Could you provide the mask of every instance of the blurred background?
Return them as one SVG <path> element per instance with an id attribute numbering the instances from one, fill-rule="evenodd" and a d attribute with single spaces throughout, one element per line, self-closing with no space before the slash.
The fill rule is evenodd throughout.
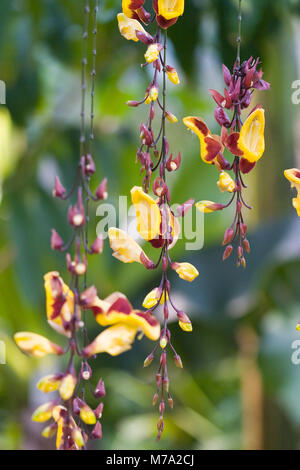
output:
<path id="1" fill-rule="evenodd" d="M 230 210 L 205 216 L 205 246 L 200 252 L 184 252 L 184 241 L 178 242 L 172 258 L 193 261 L 201 275 L 191 284 L 172 278 L 178 304 L 193 318 L 193 334 L 183 333 L 175 322 L 171 327 L 174 342 L 185 366 L 183 371 L 170 367 L 171 389 L 176 408 L 167 414 L 166 430 L 160 444 L 154 441 L 157 413 L 152 407 L 155 365 L 143 370 L 143 361 L 153 345 L 147 339 L 137 341 L 132 350 L 116 358 L 100 356 L 95 361 L 95 378 L 102 375 L 107 389 L 103 421 L 104 437 L 96 449 L 300 449 L 300 366 L 292 363 L 292 343 L 300 337 L 295 327 L 300 315 L 300 222 L 292 206 L 290 185 L 283 177 L 283 169 L 300 165 L 300 105 L 292 104 L 293 81 L 300 79 L 300 0 L 243 0 L 242 58 L 261 56 L 265 79 L 272 84 L 269 92 L 254 92 L 254 104 L 262 102 L 266 110 L 266 151 L 253 172 L 245 178 L 249 186 L 245 198 L 254 208 L 246 214 L 252 249 L 246 271 L 237 270 L 233 259 L 221 262 L 223 232 L 230 224 L 233 215 Z M 30 416 L 34 408 L 47 399 L 34 387 L 40 376 L 62 367 L 52 359 L 34 360 L 21 354 L 12 341 L 12 335 L 19 330 L 29 330 L 60 340 L 45 321 L 43 273 L 57 269 L 68 280 L 63 255 L 50 251 L 50 230 L 53 226 L 67 240 L 70 232 L 65 220 L 67 205 L 53 199 L 51 193 L 55 174 L 59 174 L 65 185 L 71 184 L 79 154 L 79 124 L 82 3 L 69 0 L 1 0 L 0 5 L 0 77 L 7 85 L 7 106 L 0 106 L 0 339 L 6 343 L 7 364 L 0 367 L 0 449 L 30 449 L 53 448 L 54 444 L 40 437 L 41 426 L 31 423 Z M 169 32 L 169 63 L 177 67 L 182 83 L 180 87 L 169 86 L 169 109 L 180 118 L 177 125 L 167 125 L 171 151 L 183 153 L 182 167 L 169 180 L 174 200 L 179 203 L 191 198 L 226 201 L 227 197 L 218 191 L 215 170 L 200 160 L 198 139 L 186 131 L 181 119 L 185 114 L 203 116 L 214 132 L 218 130 L 213 118 L 214 103 L 208 92 L 209 87 L 223 91 L 222 62 L 233 68 L 237 22 L 237 0 L 187 0 L 185 14 Z M 128 195 L 131 187 L 141 181 L 135 155 L 139 137 L 139 124 L 145 117 L 146 107 L 135 109 L 125 107 L 127 99 L 141 99 L 149 82 L 148 71 L 141 68 L 145 46 L 121 38 L 115 16 L 121 9 L 119 0 L 100 0 L 96 105 L 96 140 L 94 156 L 99 171 L 93 180 L 94 188 L 102 177 L 108 177 L 109 203 L 118 204 L 118 194 Z M 147 272 L 139 265 L 125 265 L 113 259 L 107 242 L 104 254 L 90 261 L 89 278 L 97 287 L 102 298 L 117 289 L 127 294 L 135 307 L 139 307 L 144 296 L 158 281 L 153 273 Z M 98 219 L 95 206 L 91 211 L 90 238 L 94 237 Z M 101 328 L 90 318 L 91 337 Z"/>

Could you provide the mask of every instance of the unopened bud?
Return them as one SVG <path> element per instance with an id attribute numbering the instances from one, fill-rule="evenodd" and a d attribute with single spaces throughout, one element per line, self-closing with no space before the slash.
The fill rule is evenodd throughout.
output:
<path id="1" fill-rule="evenodd" d="M 172 397 L 168 397 L 168 405 L 169 405 L 172 410 L 174 406 L 174 402 L 172 398 Z"/>
<path id="2" fill-rule="evenodd" d="M 243 255 L 243 249 L 241 245 L 239 245 L 237 249 L 238 258 L 241 258 Z"/>
<path id="3" fill-rule="evenodd" d="M 180 357 L 177 353 L 176 355 L 175 353 L 174 360 L 176 367 L 181 368 L 183 368 L 183 365 Z"/>
<path id="4" fill-rule="evenodd" d="M 161 401 L 159 407 L 159 412 L 162 416 L 165 410 L 165 405 L 164 401 Z"/>
<path id="5" fill-rule="evenodd" d="M 156 376 L 156 381 L 157 387 L 160 387 L 162 379 L 162 377 L 160 373 L 157 373 Z"/>
<path id="6" fill-rule="evenodd" d="M 244 257 L 242 257 L 240 261 L 241 262 L 241 266 L 244 268 L 246 268 L 246 261 Z"/>
<path id="7" fill-rule="evenodd" d="M 95 425 L 92 432 L 91 433 L 90 437 L 92 438 L 90 439 L 101 439 L 102 437 L 102 427 L 100 422 L 98 421 Z"/>
<path id="8" fill-rule="evenodd" d="M 245 249 L 247 253 L 250 253 L 251 249 L 250 251 L 250 245 L 248 240 L 246 239 L 244 239 L 243 242 L 244 249 Z"/>
<path id="9" fill-rule="evenodd" d="M 155 406 L 158 400 L 158 395 L 156 392 L 153 397 L 152 404 L 154 406 Z"/>
<path id="10" fill-rule="evenodd" d="M 166 376 L 163 380 L 163 386 L 166 392 L 168 393 L 169 389 L 169 381 L 167 377 Z"/>
<path id="11" fill-rule="evenodd" d="M 130 107 L 138 107 L 141 103 L 137 101 L 133 100 L 130 100 L 126 102 L 126 105 Z"/>
<path id="12" fill-rule="evenodd" d="M 228 245 L 224 251 L 223 256 L 223 261 L 224 261 L 228 258 L 229 258 L 233 250 L 233 246 L 232 245 Z"/>
<path id="13" fill-rule="evenodd" d="M 93 243 L 90 248 L 92 254 L 98 254 L 102 253 L 103 249 L 103 244 L 104 244 L 102 235 L 99 235 Z"/>
<path id="14" fill-rule="evenodd" d="M 95 414 L 97 419 L 101 419 L 103 411 L 104 406 L 105 405 L 101 402 L 94 411 Z"/>
<path id="15" fill-rule="evenodd" d="M 152 362 L 154 359 L 154 355 L 152 352 L 144 361 L 144 367 L 148 367 Z"/>
<path id="16" fill-rule="evenodd" d="M 62 239 L 57 232 L 53 229 L 52 228 L 51 241 L 51 248 L 54 250 L 61 250 L 63 247 L 64 243 Z"/>
<path id="17" fill-rule="evenodd" d="M 95 390 L 94 395 L 97 398 L 101 398 L 105 396 L 106 394 L 105 385 L 103 380 L 101 378 L 98 382 L 98 383 Z"/>
<path id="18" fill-rule="evenodd" d="M 223 242 L 223 243 L 221 244 L 226 245 L 231 241 L 234 234 L 234 232 L 232 228 L 231 227 L 229 228 L 225 231 Z"/>
<path id="19" fill-rule="evenodd" d="M 54 197 L 57 197 L 61 198 L 65 196 L 66 190 L 62 184 L 58 176 L 56 176 L 55 179 L 55 183 L 54 188 L 52 193 Z"/>
<path id="20" fill-rule="evenodd" d="M 98 200 L 106 200 L 108 196 L 107 189 L 107 178 L 105 178 L 101 183 L 98 188 L 96 192 L 96 196 Z"/>

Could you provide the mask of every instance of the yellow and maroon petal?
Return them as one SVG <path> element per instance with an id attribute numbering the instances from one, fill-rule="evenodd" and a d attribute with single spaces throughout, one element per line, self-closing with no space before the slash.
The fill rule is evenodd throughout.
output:
<path id="1" fill-rule="evenodd" d="M 25 353 L 34 357 L 43 357 L 49 354 L 53 354 L 60 355 L 64 352 L 62 348 L 58 345 L 52 342 L 45 337 L 34 333 L 28 332 L 19 332 L 14 335 L 15 341 L 19 348 Z"/>
<path id="2" fill-rule="evenodd" d="M 194 132 L 196 133 L 200 140 L 200 149 L 201 157 L 204 162 L 212 164 L 219 153 L 222 149 L 222 145 L 219 138 L 212 135 L 209 129 L 205 123 L 201 118 L 189 116 L 184 118 L 183 121 L 186 126 Z"/>
<path id="3" fill-rule="evenodd" d="M 247 160 L 252 163 L 257 162 L 261 158 L 263 154 L 265 149 L 264 130 L 265 126 L 265 122 L 264 109 L 260 108 L 256 108 L 248 117 L 244 123 L 240 132 L 240 135 L 237 143 L 239 147 L 243 153 L 243 157 Z"/>

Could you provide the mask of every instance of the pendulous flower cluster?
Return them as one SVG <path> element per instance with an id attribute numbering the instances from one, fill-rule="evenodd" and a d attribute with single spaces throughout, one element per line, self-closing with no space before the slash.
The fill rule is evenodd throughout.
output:
<path id="1" fill-rule="evenodd" d="M 51 248 L 66 253 L 66 266 L 70 276 L 70 281 L 67 285 L 57 271 L 49 272 L 44 276 L 46 296 L 46 312 L 48 324 L 58 333 L 67 339 L 65 344 L 61 346 L 38 334 L 25 331 L 16 333 L 14 337 L 17 345 L 25 353 L 34 357 L 41 358 L 49 354 L 70 356 L 66 370 L 47 375 L 38 382 L 37 388 L 46 394 L 56 392 L 59 396 L 38 407 L 32 415 L 32 420 L 40 423 L 49 422 L 42 432 L 43 436 L 49 438 L 56 434 L 56 448 L 66 450 L 78 450 L 86 447 L 88 439 L 101 439 L 102 433 L 101 419 L 104 404 L 101 400 L 106 394 L 103 379 L 98 380 L 97 386 L 92 384 L 93 376 L 91 361 L 97 354 L 106 353 L 115 356 L 129 350 L 138 333 L 144 334 L 152 340 L 157 340 L 160 336 L 160 324 L 149 312 L 135 311 L 123 293 L 115 292 L 103 300 L 98 297 L 96 286 L 87 284 L 88 255 L 102 254 L 103 246 L 103 238 L 100 234 L 90 246 L 88 240 L 89 204 L 91 200 L 101 202 L 107 198 L 107 179 L 102 180 L 94 195 L 90 188 L 90 179 L 97 169 L 92 155 L 91 146 L 94 135 L 94 105 L 96 65 L 97 1 L 94 2 L 93 15 L 93 27 L 91 103 L 91 116 L 88 143 L 86 137 L 85 106 L 88 26 L 90 21 L 90 1 L 86 0 L 84 20 L 84 54 L 82 62 L 82 79 L 81 134 L 80 138 L 81 148 L 77 171 L 72 189 L 68 193 L 59 178 L 55 178 L 53 196 L 65 200 L 76 194 L 75 204 L 69 206 L 67 213 L 67 222 L 73 231 L 69 242 L 65 244 L 59 234 L 53 228 L 51 239 Z M 86 325 L 86 311 L 93 312 L 96 321 L 103 327 L 107 327 L 94 340 L 90 341 Z M 95 407 L 90 406 L 85 397 L 88 392 L 97 403 Z"/>
<path id="2" fill-rule="evenodd" d="M 176 69 L 167 63 L 167 29 L 175 23 L 184 10 L 184 0 L 163 0 L 153 1 L 154 15 L 139 9 L 144 5 L 144 1 L 139 2 L 122 0 L 123 12 L 118 14 L 118 25 L 121 33 L 127 40 L 140 41 L 147 46 L 143 67 L 153 67 L 153 76 L 142 100 L 126 102 L 130 107 L 137 107 L 143 104 L 149 107 L 148 119 L 140 124 L 140 144 L 137 151 L 137 160 L 141 165 L 141 171 L 144 175 L 142 186 L 134 186 L 131 190 L 131 197 L 136 213 L 136 227 L 141 237 L 160 252 L 158 260 L 154 262 L 144 251 L 139 244 L 125 232 L 116 228 L 110 228 L 109 235 L 113 256 L 125 263 L 139 262 L 148 270 L 162 269 L 161 282 L 147 294 L 143 302 L 143 306 L 151 317 L 158 307 L 162 305 L 164 320 L 158 343 L 143 363 L 145 367 L 151 364 L 156 353 L 160 348 L 160 360 L 156 375 L 157 390 L 153 398 L 153 406 L 158 403 L 159 417 L 157 424 L 157 438 L 160 438 L 164 429 L 164 416 L 166 401 L 173 409 L 173 400 L 169 391 L 169 380 L 167 362 L 167 350 L 172 353 L 176 366 L 182 368 L 182 362 L 172 343 L 168 322 L 170 309 L 174 310 L 177 316 L 179 325 L 183 331 L 192 332 L 192 324 L 186 313 L 175 306 L 168 274 L 170 269 L 174 270 L 181 279 L 191 282 L 200 274 L 192 263 L 172 261 L 170 253 L 180 235 L 179 217 L 183 217 L 194 204 L 194 200 L 190 199 L 177 208 L 176 214 L 171 207 L 171 195 L 167 180 L 167 174 L 178 170 L 181 164 L 181 154 L 174 155 L 170 150 L 166 132 L 167 121 L 173 124 L 178 123 L 177 117 L 167 109 L 167 80 L 176 86 L 181 82 Z M 157 26 L 155 34 L 151 35 L 147 32 L 141 22 L 147 25 L 156 21 Z M 155 132 L 153 124 L 158 113 L 158 133 Z M 162 83 L 160 91 L 159 78 L 162 74 Z M 157 171 L 157 175 L 152 182 L 152 177 Z M 152 188 L 153 197 L 148 194 Z"/>
<path id="3" fill-rule="evenodd" d="M 223 256 L 223 260 L 227 259 L 233 251 L 232 243 L 237 239 L 237 266 L 246 266 L 244 252 L 250 253 L 250 244 L 246 237 L 247 229 L 242 212 L 243 206 L 250 209 L 249 205 L 245 202 L 242 192 L 246 187 L 242 175 L 251 172 L 264 153 L 265 147 L 264 133 L 265 123 L 264 109 L 259 105 L 255 106 L 248 115 L 243 123 L 242 118 L 242 111 L 250 107 L 253 90 L 269 90 L 270 84 L 262 79 L 263 74 L 262 69 L 258 69 L 259 59 L 255 60 L 251 57 L 240 64 L 239 56 L 234 64 L 233 73 L 223 64 L 223 74 L 226 87 L 223 94 L 215 90 L 209 90 L 217 105 L 214 114 L 215 119 L 221 128 L 220 135 L 213 135 L 201 117 L 187 116 L 182 122 L 199 137 L 201 158 L 204 162 L 215 166 L 219 173 L 219 178 L 217 184 L 221 192 L 227 192 L 233 194 L 227 204 L 216 203 L 208 200 L 203 200 L 196 203 L 196 207 L 200 212 L 208 213 L 225 209 L 235 202 L 235 215 L 231 226 L 225 231 L 223 243 L 226 247 Z M 233 157 L 233 161 L 228 161 L 225 152 Z M 230 118 L 228 111 L 233 112 Z M 228 173 L 233 171 L 233 177 Z"/>

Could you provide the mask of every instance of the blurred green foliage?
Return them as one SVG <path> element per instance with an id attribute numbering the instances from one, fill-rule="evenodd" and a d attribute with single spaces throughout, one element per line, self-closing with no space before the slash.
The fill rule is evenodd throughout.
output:
<path id="1" fill-rule="evenodd" d="M 178 259 L 193 260 L 201 274 L 191 286 L 173 279 L 179 300 L 193 318 L 194 334 L 185 334 L 174 324 L 171 328 L 175 344 L 185 364 L 185 371 L 171 370 L 171 389 L 176 408 L 168 414 L 165 438 L 158 444 L 154 441 L 156 412 L 151 409 L 154 368 L 142 369 L 143 359 L 152 347 L 146 338 L 134 345 L 133 350 L 117 358 L 99 357 L 95 362 L 95 375 L 104 377 L 108 392 L 105 402 L 103 448 L 212 448 L 227 449 L 247 447 L 247 436 L 255 431 L 246 428 L 245 403 L 249 398 L 240 383 L 247 370 L 241 361 L 246 354 L 239 338 L 241 331 L 256 332 L 258 345 L 253 359 L 263 390 L 261 426 L 263 447 L 269 449 L 295 449 L 300 447 L 300 412 L 297 403 L 300 387 L 298 368 L 291 363 L 292 341 L 297 338 L 295 328 L 300 302 L 300 226 L 291 206 L 289 186 L 282 176 L 283 169 L 295 165 L 297 150 L 295 134 L 300 117 L 299 107 L 291 104 L 291 83 L 299 77 L 300 6 L 298 0 L 244 0 L 242 57 L 261 56 L 266 79 L 272 83 L 271 90 L 253 98 L 265 103 L 267 122 L 265 155 L 249 178 L 248 201 L 255 207 L 248 216 L 252 249 L 246 272 L 237 271 L 231 259 L 222 264 L 220 242 L 231 217 L 229 213 L 213 214 L 205 218 L 205 248 L 199 252 L 184 252 L 184 240 L 174 249 Z M 0 178 L 2 200 L 0 208 L 0 337 L 7 345 L 7 365 L 0 365 L 0 449 L 41 448 L 49 444 L 39 437 L 39 427 L 30 423 L 30 412 L 43 398 L 34 385 L 39 375 L 62 366 L 48 359 L 38 362 L 22 355 L 12 342 L 12 334 L 19 330 L 32 330 L 58 340 L 45 322 L 43 274 L 54 269 L 66 274 L 63 256 L 49 250 L 50 229 L 54 226 L 66 240 L 70 234 L 65 220 L 66 206 L 51 197 L 54 175 L 58 172 L 65 185 L 71 184 L 79 154 L 79 118 L 82 2 L 66 0 L 1 0 L 0 5 L 0 78 L 7 83 L 7 111 L 0 109 L 0 139 L 7 151 L 0 154 Z M 93 184 L 106 175 L 109 180 L 109 201 L 117 205 L 119 194 L 128 195 L 131 187 L 141 181 L 138 166 L 134 164 L 140 124 L 145 115 L 145 108 L 127 109 L 125 101 L 142 97 L 150 77 L 138 65 L 143 61 L 144 45 L 126 41 L 119 34 L 116 21 L 121 2 L 116 0 L 102 0 L 99 18 L 95 159 L 99 168 Z M 170 109 L 180 118 L 188 114 L 202 115 L 213 126 L 213 103 L 207 89 L 215 87 L 222 91 L 222 61 L 231 67 L 235 57 L 237 0 L 189 0 L 184 15 L 170 31 L 169 61 L 180 71 L 182 87 L 169 86 L 168 101 Z M 200 161 L 198 140 L 187 133 L 180 120 L 180 124 L 167 126 L 171 150 L 183 152 L 183 166 L 170 180 L 172 194 L 179 203 L 191 197 L 195 199 L 227 200 L 217 189 L 214 170 Z M 107 243 L 104 254 L 90 263 L 89 278 L 104 296 L 117 289 L 127 294 L 134 305 L 139 306 L 143 297 L 157 282 L 155 275 L 144 271 L 141 266 L 124 265 L 113 259 Z M 97 220 L 95 207 L 91 212 L 90 237 L 94 237 Z M 91 318 L 90 327 L 95 335 L 99 329 Z"/>

